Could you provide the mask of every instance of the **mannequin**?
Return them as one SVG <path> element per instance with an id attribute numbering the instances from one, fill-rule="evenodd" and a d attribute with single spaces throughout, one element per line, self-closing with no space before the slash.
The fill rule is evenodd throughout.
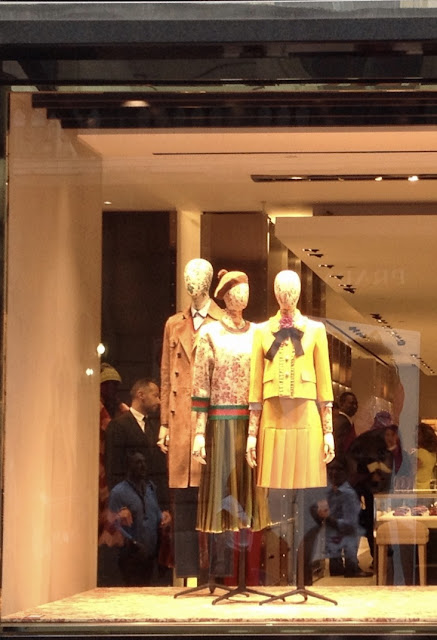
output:
<path id="1" fill-rule="evenodd" d="M 290 499 L 295 506 L 295 520 L 299 529 L 303 514 L 304 492 L 295 490 L 327 486 L 326 466 L 334 457 L 334 445 L 332 421 L 332 388 L 326 332 L 324 325 L 303 316 L 297 308 L 301 287 L 299 275 L 293 271 L 287 270 L 278 273 L 275 279 L 274 289 L 279 308 L 278 313 L 259 326 L 255 334 L 251 365 L 250 400 L 250 414 L 246 453 L 247 462 L 252 469 L 258 466 L 258 486 L 290 491 Z M 268 598 L 265 602 L 283 599 L 290 595 L 302 594 L 305 602 L 309 595 L 335 603 L 335 601 L 306 590 L 304 584 L 304 543 L 302 538 L 299 548 L 297 562 L 297 588 L 289 592 Z"/>
<path id="2" fill-rule="evenodd" d="M 247 442 L 246 455 L 249 465 L 253 468 L 258 465 L 258 485 L 264 487 L 290 489 L 326 486 L 326 466 L 334 457 L 334 445 L 332 423 L 332 390 L 326 332 L 323 324 L 302 316 L 297 307 L 300 291 L 300 278 L 294 271 L 286 270 L 276 275 L 274 288 L 279 307 L 278 313 L 258 328 L 255 335 L 251 367 L 249 432 Z M 282 329 L 293 329 L 291 338 L 285 332 L 275 335 Z"/>
<path id="3" fill-rule="evenodd" d="M 193 379 L 193 411 L 196 416 L 196 434 L 193 445 L 193 458 L 202 465 L 197 521 L 197 528 L 201 531 L 212 533 L 239 531 L 239 568 L 238 587 L 214 600 L 213 604 L 239 593 L 260 593 L 246 586 L 245 568 L 248 529 L 258 530 L 270 523 L 267 512 L 266 492 L 256 488 L 254 471 L 245 464 L 245 446 L 249 414 L 248 401 L 250 374 L 250 362 L 255 326 L 242 317 L 248 302 L 249 288 L 247 275 L 243 272 L 222 270 L 219 274 L 220 281 L 214 295 L 225 302 L 226 309 L 220 321 L 207 325 L 201 329 L 195 361 Z"/>
<path id="4" fill-rule="evenodd" d="M 196 415 L 196 434 L 193 445 L 193 458 L 203 465 L 200 486 L 197 528 L 202 531 L 213 532 L 234 531 L 256 525 L 257 516 L 255 500 L 255 486 L 253 473 L 245 470 L 244 456 L 248 417 L 248 402 L 250 362 L 255 326 L 242 317 L 248 302 L 249 290 L 247 275 L 237 271 L 228 272 L 224 270 L 219 273 L 221 279 L 214 296 L 225 301 L 226 310 L 220 321 L 205 326 L 200 333 L 193 375 L 193 411 Z"/>
<path id="5" fill-rule="evenodd" d="M 191 419 L 191 390 L 192 370 L 199 328 L 204 324 L 220 318 L 223 312 L 210 297 L 209 293 L 213 272 L 212 264 L 203 259 L 192 259 L 186 265 L 184 271 L 184 280 L 187 291 L 191 298 L 191 305 L 183 311 L 171 316 L 166 323 L 164 333 L 161 367 L 161 425 L 157 444 L 164 453 L 168 453 L 169 487 L 175 490 L 173 510 L 175 542 L 175 555 L 176 573 L 180 578 L 197 575 L 199 562 L 198 535 L 195 531 L 198 486 L 200 477 L 199 465 L 192 461 L 191 453 L 194 434 L 194 423 Z"/>

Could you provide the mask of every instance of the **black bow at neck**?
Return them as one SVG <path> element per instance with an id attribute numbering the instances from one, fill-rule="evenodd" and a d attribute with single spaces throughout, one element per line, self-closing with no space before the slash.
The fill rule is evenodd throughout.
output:
<path id="1" fill-rule="evenodd" d="M 288 328 L 283 328 L 276 332 L 272 332 L 275 337 L 273 342 L 265 356 L 268 360 L 272 361 L 278 350 L 283 341 L 289 337 L 293 344 L 295 351 L 296 356 L 300 356 L 304 355 L 304 353 L 301 342 L 304 332 L 294 327 Z"/>

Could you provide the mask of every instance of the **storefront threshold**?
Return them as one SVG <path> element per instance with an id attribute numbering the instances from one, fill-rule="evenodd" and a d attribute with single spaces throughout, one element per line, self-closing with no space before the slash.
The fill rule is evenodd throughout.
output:
<path id="1" fill-rule="evenodd" d="M 176 588 L 99 588 L 3 617 L 2 622 L 3 637 L 22 635 L 36 637 L 53 636 L 118 636 L 126 637 L 142 635 L 157 636 L 234 635 L 323 635 L 330 634 L 377 635 L 390 633 L 396 635 L 429 635 L 437 632 L 437 612 L 436 607 L 437 587 L 317 587 L 317 593 L 336 600 L 337 605 L 310 597 L 306 603 L 299 604 L 300 598 L 289 598 L 286 602 L 277 601 L 259 606 L 259 596 L 240 597 L 213 605 L 214 595 L 191 595 L 175 599 L 174 594 L 181 592 Z M 285 589 L 273 586 L 264 590 L 277 595 Z"/>

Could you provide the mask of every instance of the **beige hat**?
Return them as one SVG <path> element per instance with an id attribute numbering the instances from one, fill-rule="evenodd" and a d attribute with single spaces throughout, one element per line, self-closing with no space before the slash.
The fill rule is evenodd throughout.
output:
<path id="1" fill-rule="evenodd" d="M 107 363 L 101 363 L 100 380 L 101 383 L 107 381 L 115 381 L 122 382 L 121 376 L 116 369 Z"/>
<path id="2" fill-rule="evenodd" d="M 214 293 L 214 297 L 221 300 L 224 296 L 230 289 L 238 284 L 243 283 L 248 283 L 248 276 L 244 272 L 238 271 L 228 271 L 223 269 L 218 272 L 219 283 Z"/>

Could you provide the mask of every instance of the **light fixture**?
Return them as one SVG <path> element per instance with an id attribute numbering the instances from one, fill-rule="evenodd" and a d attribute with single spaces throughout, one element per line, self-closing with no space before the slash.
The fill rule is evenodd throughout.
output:
<path id="1" fill-rule="evenodd" d="M 103 204 L 106 205 L 112 205 L 112 201 L 107 200 L 106 202 L 105 200 Z"/>
<path id="2" fill-rule="evenodd" d="M 87 376 L 92 376 L 94 374 L 94 370 L 91 368 L 87 368 L 85 372 Z"/>
<path id="3" fill-rule="evenodd" d="M 351 284 L 339 284 L 338 286 L 342 288 L 343 290 L 344 291 L 353 294 L 356 292 L 356 287 L 355 287 Z"/>
<path id="4" fill-rule="evenodd" d="M 333 274 L 328 276 L 330 277 L 328 278 L 334 278 L 340 280 L 342 280 L 344 276 L 339 274 Z"/>
<path id="5" fill-rule="evenodd" d="M 413 175 L 403 174 L 343 174 L 339 175 L 329 174 L 318 174 L 302 176 L 296 176 L 288 174 L 251 174 L 252 181 L 259 183 L 277 183 L 279 182 L 290 183 L 298 181 L 313 182 L 360 182 L 375 181 L 379 182 L 384 181 L 404 181 L 408 179 L 411 182 L 427 180 L 437 181 L 437 173 L 428 173 L 426 174 Z"/>
<path id="6" fill-rule="evenodd" d="M 106 350 L 105 346 L 101 343 L 99 343 L 99 345 L 97 347 L 97 351 L 98 355 L 102 355 L 104 354 Z"/>
<path id="7" fill-rule="evenodd" d="M 326 268 L 331 269 L 335 266 L 332 264 L 319 264 L 318 267 L 322 268 Z"/>
<path id="8" fill-rule="evenodd" d="M 140 99 L 128 99 L 130 100 L 125 100 L 121 105 L 122 107 L 133 108 L 139 108 L 150 107 L 150 105 L 147 101 Z"/>

